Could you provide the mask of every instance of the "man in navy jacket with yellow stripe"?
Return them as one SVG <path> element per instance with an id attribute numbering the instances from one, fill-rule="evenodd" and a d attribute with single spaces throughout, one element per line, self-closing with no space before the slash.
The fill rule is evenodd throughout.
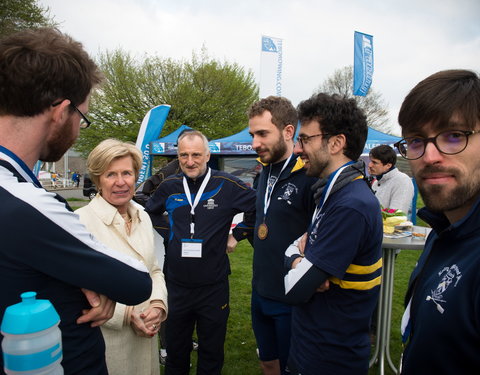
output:
<path id="1" fill-rule="evenodd" d="M 317 206 L 307 233 L 289 247 L 286 253 L 286 264 L 290 270 L 285 278 L 286 297 L 295 305 L 292 314 L 292 337 L 289 366 L 293 374 L 311 375 L 318 374 L 368 374 L 370 348 L 369 329 L 372 315 L 378 299 L 381 277 L 381 264 L 382 223 L 379 204 L 366 182 L 363 160 L 356 162 L 362 152 L 367 135 L 366 118 L 353 99 L 345 99 L 335 95 L 318 94 L 300 103 L 298 109 L 301 126 L 295 151 L 300 153 L 307 169 L 307 175 L 319 176 L 320 180 L 314 185 Z M 316 291 L 321 285 L 323 292 Z"/>

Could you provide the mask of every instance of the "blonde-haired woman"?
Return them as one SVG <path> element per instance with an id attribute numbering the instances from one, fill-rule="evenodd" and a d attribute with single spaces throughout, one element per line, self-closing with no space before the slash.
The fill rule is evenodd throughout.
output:
<path id="1" fill-rule="evenodd" d="M 101 327 L 105 341 L 107 366 L 110 374 L 159 375 L 158 331 L 167 314 L 167 294 L 164 277 L 155 257 L 153 234 L 153 227 L 149 217 L 140 205 L 131 202 L 142 161 L 141 152 L 132 144 L 113 139 L 107 139 L 94 148 L 87 159 L 87 166 L 91 179 L 97 187 L 99 194 L 86 206 L 77 210 L 81 220 L 90 232 L 100 241 L 112 248 L 143 261 L 149 270 L 153 283 L 153 290 L 150 299 L 137 306 L 128 306 L 117 303 L 113 317 Z"/>

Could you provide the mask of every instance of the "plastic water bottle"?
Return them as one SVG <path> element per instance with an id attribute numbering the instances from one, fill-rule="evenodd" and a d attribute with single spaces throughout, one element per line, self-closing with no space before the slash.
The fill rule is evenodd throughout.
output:
<path id="1" fill-rule="evenodd" d="M 59 316 L 52 304 L 47 300 L 36 300 L 36 292 L 26 292 L 21 294 L 22 302 L 8 307 L 5 311 L 0 330 L 3 335 L 2 347 L 4 363 L 4 371 L 9 375 L 63 375 L 64 373 L 60 363 L 62 359 L 62 351 L 61 332 L 58 327 L 60 320 Z"/>

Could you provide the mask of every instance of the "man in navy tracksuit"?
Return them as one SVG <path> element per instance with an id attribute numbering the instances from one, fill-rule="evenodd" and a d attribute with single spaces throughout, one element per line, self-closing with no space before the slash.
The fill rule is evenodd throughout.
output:
<path id="1" fill-rule="evenodd" d="M 399 120 L 404 138 L 396 144 L 402 156 L 409 160 L 411 168 L 426 207 L 419 211 L 419 216 L 432 226 L 432 230 L 426 242 L 425 248 L 411 277 L 405 301 L 407 307 L 402 322 L 403 338 L 407 343 L 403 358 L 403 374 L 467 374 L 476 373 L 480 367 L 480 358 L 478 351 L 480 339 L 480 160 L 478 153 L 480 146 L 480 77 L 475 72 L 463 70 L 449 70 L 436 73 L 428 77 L 415 86 L 406 97 L 400 109 Z"/>
<path id="2" fill-rule="evenodd" d="M 166 374 L 188 374 L 190 367 L 190 354 L 192 347 L 192 335 L 196 326 L 199 346 L 197 368 L 197 375 L 211 375 L 220 374 L 223 364 L 226 329 L 229 312 L 229 291 L 228 276 L 231 272 L 227 253 L 233 252 L 238 241 L 251 235 L 254 223 L 255 199 L 255 192 L 236 177 L 226 173 L 210 169 L 207 165 L 210 155 L 207 138 L 199 131 L 186 131 L 178 137 L 178 156 L 182 173 L 168 178 L 161 183 L 152 198 L 147 202 L 146 209 L 151 216 L 156 230 L 168 241 L 164 271 L 167 282 L 169 311 L 168 322 L 166 328 L 167 353 Z M 232 220 L 235 215 L 245 211 L 244 222 L 237 225 L 229 236 Z M 168 224 L 162 215 L 166 210 L 168 214 Z"/>

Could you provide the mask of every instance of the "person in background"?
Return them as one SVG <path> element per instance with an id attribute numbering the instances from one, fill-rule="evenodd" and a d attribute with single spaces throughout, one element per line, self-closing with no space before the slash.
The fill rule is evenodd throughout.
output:
<path id="1" fill-rule="evenodd" d="M 52 186 L 55 190 L 56 188 L 57 174 L 54 172 L 52 172 L 51 175 Z"/>
<path id="2" fill-rule="evenodd" d="M 408 160 L 425 205 L 417 214 L 432 227 L 421 256 L 411 276 L 405 302 L 407 307 L 402 322 L 403 337 L 406 345 L 403 357 L 403 374 L 474 374 L 480 367 L 480 357 L 477 352 L 480 345 L 480 315 L 478 311 L 480 304 L 480 159 L 478 155 L 480 148 L 480 77 L 476 72 L 465 70 L 447 70 L 438 72 L 424 79 L 413 88 L 403 101 L 398 118 L 404 138 L 396 144 L 400 154 Z"/>
<path id="3" fill-rule="evenodd" d="M 74 186 L 78 188 L 79 186 L 81 175 L 77 172 L 75 171 L 72 176 L 72 179 Z"/>
<path id="4" fill-rule="evenodd" d="M 401 171 L 395 166 L 397 158 L 395 150 L 391 147 L 387 145 L 381 145 L 372 149 L 369 154 L 370 161 L 368 165 L 368 171 L 370 175 L 375 176 L 372 185 L 372 189 L 383 208 L 396 209 L 400 210 L 410 217 L 409 213 L 412 209 L 411 205 L 414 194 L 414 188 L 413 183 L 409 176 Z"/>
<path id="5" fill-rule="evenodd" d="M 253 104 L 249 110 L 249 131 L 252 137 L 252 146 L 258 154 L 263 167 L 255 182 L 257 192 L 256 209 L 256 221 L 254 235 L 254 252 L 251 309 L 252 317 L 252 325 L 256 339 L 263 374 L 273 375 L 286 374 L 291 332 L 291 306 L 286 303 L 283 280 L 285 274 L 284 261 L 284 249 L 305 232 L 310 222 L 315 206 L 311 187 L 319 179 L 306 176 L 304 165 L 300 157 L 293 154 L 295 133 L 298 121 L 296 110 L 287 98 L 270 96 Z"/>
<path id="6" fill-rule="evenodd" d="M 167 282 L 169 314 L 166 330 L 167 358 L 165 374 L 188 374 L 190 370 L 190 353 L 192 349 L 192 335 L 195 328 L 198 336 L 198 350 L 197 375 L 214 375 L 221 374 L 224 358 L 224 344 L 229 313 L 229 287 L 228 276 L 231 272 L 227 253 L 234 251 L 238 241 L 251 235 L 254 226 L 255 204 L 255 192 L 236 177 L 221 171 L 212 170 L 207 166 L 210 156 L 208 141 L 201 132 L 189 130 L 182 133 L 178 139 L 178 157 L 182 173 L 165 179 L 159 186 L 152 197 L 147 201 L 146 210 L 151 216 L 155 228 L 168 242 L 164 269 Z M 232 234 L 228 234 L 235 215 L 244 211 L 244 221 L 235 227 Z M 168 211 L 168 224 L 163 214 Z"/>
<path id="7" fill-rule="evenodd" d="M 159 375 L 159 355 L 157 334 L 167 315 L 167 294 L 164 276 L 158 264 L 154 251 L 153 228 L 149 215 L 145 213 L 142 207 L 132 201 L 135 186 L 142 163 L 141 152 L 132 144 L 113 139 L 108 139 L 103 141 L 92 150 L 87 160 L 88 173 L 98 189 L 98 194 L 88 205 L 77 210 L 80 220 L 97 239 L 106 245 L 122 253 L 133 257 L 144 263 L 148 269 L 153 283 L 153 290 L 149 299 L 135 306 L 117 304 L 113 317 L 102 326 L 102 331 L 106 345 L 106 360 L 108 369 L 111 374 Z"/>
<path id="8" fill-rule="evenodd" d="M 59 314 L 63 353 L 62 366 L 66 374 L 106 375 L 105 346 L 99 326 L 112 317 L 116 301 L 128 305 L 136 305 L 149 298 L 152 292 L 152 282 L 146 267 L 138 260 L 119 253 L 103 245 L 88 233 L 68 204 L 60 195 L 45 191 L 32 171 L 37 161 L 53 162 L 59 160 L 77 139 L 80 129 L 90 125 L 87 115 L 91 90 L 102 81 L 102 73 L 77 41 L 53 28 L 28 29 L 3 37 L 0 41 L 0 200 L 2 206 L 0 213 L 0 286 L 0 322 L 7 307 L 20 302 L 20 293 L 35 290 L 38 299 L 49 299 Z M 3 356 L 0 356 L 0 373 L 3 373 Z"/>
<path id="9" fill-rule="evenodd" d="M 290 270 L 285 278 L 285 295 L 294 305 L 292 315 L 292 336 L 289 366 L 292 373 L 305 375 L 328 374 L 367 374 L 369 369 L 370 343 L 369 335 L 371 318 L 379 296 L 382 266 L 381 248 L 383 235 L 380 206 L 365 179 L 365 165 L 359 158 L 365 145 L 368 129 L 365 115 L 353 99 L 320 93 L 299 104 L 298 109 L 301 126 L 295 151 L 300 154 L 305 164 L 307 175 L 321 177 L 314 187 L 317 206 L 307 233 L 287 249 L 285 261 Z"/>
<path id="10" fill-rule="evenodd" d="M 383 208 L 402 210 L 408 218 L 412 218 L 412 210 L 416 210 L 416 207 L 412 207 L 412 200 L 415 193 L 413 183 L 408 175 L 398 170 L 396 166 L 397 156 L 395 150 L 388 145 L 382 145 L 372 148 L 369 155 L 368 173 L 373 176 L 372 189 Z M 371 340 L 373 344 L 376 341 L 378 308 L 375 310 L 371 325 Z M 396 256 L 401 251 L 396 250 Z"/>

